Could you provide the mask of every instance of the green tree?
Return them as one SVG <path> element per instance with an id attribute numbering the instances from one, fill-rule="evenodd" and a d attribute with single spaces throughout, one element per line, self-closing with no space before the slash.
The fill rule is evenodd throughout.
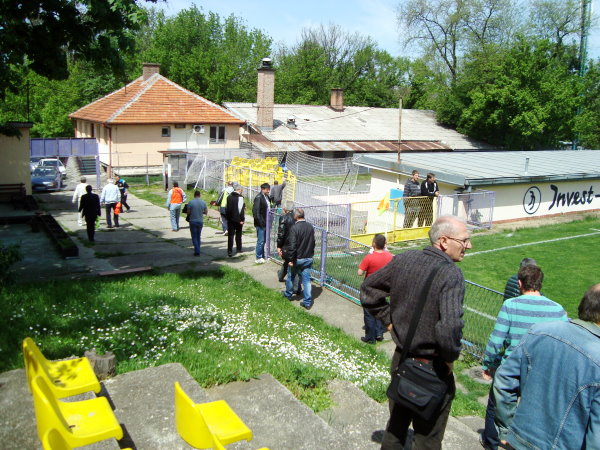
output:
<path id="1" fill-rule="evenodd" d="M 0 0 L 0 87 L 0 97 L 4 97 L 6 90 L 16 91 L 21 85 L 23 73 L 18 69 L 24 65 L 36 73 L 51 79 L 66 79 L 68 75 L 67 55 L 85 58 L 101 66 L 107 64 L 118 73 L 123 73 L 122 53 L 131 49 L 133 43 L 131 31 L 145 19 L 144 9 L 139 8 L 136 0 L 34 0 L 28 1 Z"/>
<path id="2" fill-rule="evenodd" d="M 205 14 L 195 6 L 179 12 L 176 16 L 168 18 L 161 12 L 150 17 L 154 22 L 147 25 L 138 36 L 137 44 L 139 51 L 137 56 L 130 65 L 139 73 L 142 60 L 161 63 L 161 73 L 182 86 L 217 103 L 225 101 L 253 101 L 256 97 L 256 73 L 260 60 L 271 53 L 271 39 L 261 31 L 255 29 L 249 30 L 241 20 L 232 15 L 224 19 L 212 12 Z"/>
<path id="3" fill-rule="evenodd" d="M 579 142 L 584 148 L 600 149 L 600 60 L 590 63 L 584 79 L 584 86 L 582 94 L 582 103 L 583 107 L 575 119 L 575 130 L 578 134 Z"/>
<path id="4" fill-rule="evenodd" d="M 576 61 L 576 49 L 572 48 L 561 57 L 555 54 L 555 45 L 547 40 L 532 40 L 522 37 L 507 51 L 498 53 L 498 61 L 492 66 L 482 66 L 476 57 L 464 68 L 464 78 L 453 92 L 452 101 L 456 101 L 461 109 L 457 116 L 457 129 L 470 136 L 513 149 L 557 148 L 559 141 L 570 141 L 573 137 L 575 112 L 580 103 L 580 79 L 574 72 Z"/>

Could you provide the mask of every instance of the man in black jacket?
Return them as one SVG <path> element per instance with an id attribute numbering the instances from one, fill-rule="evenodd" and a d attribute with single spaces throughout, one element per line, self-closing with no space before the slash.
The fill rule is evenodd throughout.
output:
<path id="1" fill-rule="evenodd" d="M 285 249 L 290 231 L 295 222 L 293 215 L 293 202 L 287 201 L 283 208 L 283 214 L 280 216 L 277 237 L 277 249 L 279 256 L 284 260 L 281 268 L 278 272 L 278 278 L 280 282 L 283 282 L 288 271 L 290 261 L 287 257 L 287 253 Z"/>
<path id="2" fill-rule="evenodd" d="M 425 226 L 426 227 L 431 226 L 433 219 L 433 204 L 434 198 L 439 196 L 439 188 L 436 179 L 435 174 L 431 173 L 428 173 L 426 178 L 421 185 L 421 196 L 425 196 L 429 198 L 423 200 L 422 207 L 419 213 L 418 220 L 418 226 L 421 227 Z"/>
<path id="3" fill-rule="evenodd" d="M 296 276 L 300 276 L 304 293 L 303 301 L 299 304 L 309 311 L 312 307 L 313 301 L 311 294 L 311 287 L 310 272 L 313 260 L 315 244 L 314 229 L 312 225 L 306 222 L 303 209 L 299 208 L 294 211 L 294 218 L 296 222 L 290 231 L 286 248 L 287 257 L 290 261 L 288 264 L 291 269 L 286 281 L 286 290 L 283 295 L 287 298 L 291 299 L 293 292 L 294 281 Z"/>
<path id="4" fill-rule="evenodd" d="M 254 199 L 252 211 L 254 219 L 254 224 L 257 233 L 256 254 L 256 264 L 262 264 L 266 262 L 265 255 L 265 241 L 267 221 L 267 216 L 269 208 L 269 198 L 270 186 L 267 182 L 261 185 L 261 191 Z"/>
<path id="5" fill-rule="evenodd" d="M 388 264 L 365 279 L 361 287 L 361 303 L 389 329 L 396 346 L 391 369 L 393 374 L 397 371 L 401 352 L 411 320 L 428 277 L 433 270 L 441 266 L 433 281 L 415 334 L 410 345 L 408 357 L 425 364 L 431 365 L 437 375 L 447 386 L 445 397 L 439 409 L 430 420 L 424 420 L 415 415 L 410 409 L 390 401 L 390 415 L 381 449 L 404 449 L 410 424 L 414 429 L 412 449 L 440 449 L 455 390 L 454 378 L 452 374 L 453 364 L 460 354 L 463 323 L 464 276 L 455 263 L 463 259 L 466 250 L 472 248 L 465 222 L 454 216 L 442 216 L 436 220 L 429 232 L 431 245 L 422 250 L 412 250 L 396 255 Z M 384 299 L 390 297 L 389 303 Z"/>
<path id="6" fill-rule="evenodd" d="M 228 246 L 227 250 L 229 258 L 233 256 L 233 243 L 235 238 L 237 253 L 242 253 L 242 228 L 245 221 L 245 204 L 242 195 L 242 187 L 237 183 L 233 185 L 234 191 L 227 197 L 226 210 L 226 216 L 228 224 Z"/>
<path id="7" fill-rule="evenodd" d="M 94 242 L 96 218 L 101 216 L 100 198 L 97 194 L 92 193 L 92 185 L 86 185 L 86 194 L 81 196 L 79 206 L 79 212 L 82 212 L 86 222 L 87 235 L 90 242 Z"/>

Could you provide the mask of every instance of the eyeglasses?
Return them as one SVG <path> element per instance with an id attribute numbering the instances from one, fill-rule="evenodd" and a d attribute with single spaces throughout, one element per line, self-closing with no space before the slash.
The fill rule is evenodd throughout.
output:
<path id="1" fill-rule="evenodd" d="M 448 239 L 458 242 L 464 247 L 470 243 L 470 238 L 460 239 L 455 238 L 447 236 L 444 236 Z"/>

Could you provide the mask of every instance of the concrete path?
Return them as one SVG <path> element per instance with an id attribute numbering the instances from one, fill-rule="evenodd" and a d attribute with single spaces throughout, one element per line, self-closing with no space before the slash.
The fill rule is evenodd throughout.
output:
<path id="1" fill-rule="evenodd" d="M 278 282 L 276 272 L 279 267 L 276 263 L 254 264 L 255 233 L 251 223 L 245 225 L 246 232 L 243 237 L 243 253 L 233 258 L 226 257 L 227 237 L 217 234 L 218 229 L 207 226 L 203 227 L 201 257 L 194 257 L 188 224 L 182 216 L 180 223 L 181 229 L 177 232 L 172 231 L 167 209 L 152 204 L 129 194 L 128 201 L 132 208 L 131 212 L 120 214 L 120 228 L 107 229 L 102 217 L 103 228 L 96 232 L 96 243 L 91 247 L 87 242 L 85 227 L 77 226 L 77 215 L 71 202 L 72 192 L 64 191 L 37 196 L 40 206 L 51 213 L 66 231 L 73 231 L 80 250 L 80 258 L 66 261 L 59 258 L 52 248 L 46 248 L 40 253 L 33 243 L 28 251 L 26 259 L 17 265 L 16 269 L 20 277 L 34 279 L 49 278 L 49 274 L 37 272 L 41 258 L 44 263 L 63 272 L 64 277 L 96 276 L 99 271 L 130 269 L 149 265 L 159 272 L 172 272 L 213 270 L 225 264 L 246 272 L 268 288 L 282 290 L 285 284 Z M 364 335 L 362 308 L 326 289 L 313 285 L 314 306 L 308 313 L 322 317 L 325 321 L 358 339 Z M 446 440 L 461 446 L 451 448 L 464 449 L 474 448 L 474 443 L 478 444 L 475 431 L 467 439 L 466 426 L 452 417 L 448 424 Z M 0 239 L 4 240 L 14 226 L 20 229 L 22 242 L 27 243 L 32 234 L 25 225 L 12 226 L 0 229 Z M 384 341 L 376 347 L 391 356 L 394 350 L 393 343 L 386 332 Z M 470 418 L 468 422 L 471 428 L 475 430 L 483 428 L 483 419 Z"/>

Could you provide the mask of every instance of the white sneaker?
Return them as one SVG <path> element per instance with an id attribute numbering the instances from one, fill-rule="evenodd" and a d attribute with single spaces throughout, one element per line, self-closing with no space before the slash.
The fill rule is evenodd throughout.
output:
<path id="1" fill-rule="evenodd" d="M 262 258 L 258 258 L 260 259 L 256 259 L 255 263 L 258 264 L 262 264 L 266 263 L 266 260 Z"/>

